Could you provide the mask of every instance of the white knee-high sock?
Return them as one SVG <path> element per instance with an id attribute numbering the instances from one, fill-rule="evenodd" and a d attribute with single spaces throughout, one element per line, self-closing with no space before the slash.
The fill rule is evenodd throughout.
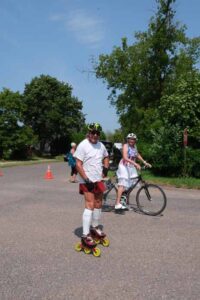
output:
<path id="1" fill-rule="evenodd" d="M 101 212 L 102 212 L 101 208 L 99 209 L 94 208 L 93 214 L 92 217 L 92 225 L 93 227 L 97 227 L 99 224 L 101 216 Z"/>
<path id="2" fill-rule="evenodd" d="M 89 209 L 85 208 L 85 210 L 84 210 L 82 218 L 83 222 L 83 234 L 85 235 L 89 234 L 90 230 L 90 228 L 92 217 L 93 211 Z"/>

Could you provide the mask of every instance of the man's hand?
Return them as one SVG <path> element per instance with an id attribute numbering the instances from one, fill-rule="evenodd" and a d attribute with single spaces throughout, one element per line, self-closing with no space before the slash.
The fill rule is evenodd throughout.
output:
<path id="1" fill-rule="evenodd" d="M 85 184 L 89 192 L 92 192 L 94 190 L 95 186 L 95 184 L 91 181 L 90 181 L 88 177 L 86 180 L 85 178 Z"/>

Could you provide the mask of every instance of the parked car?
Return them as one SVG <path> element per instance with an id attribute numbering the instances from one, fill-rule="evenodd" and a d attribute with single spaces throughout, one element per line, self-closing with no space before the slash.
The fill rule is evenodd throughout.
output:
<path id="1" fill-rule="evenodd" d="M 108 152 L 109 156 L 110 171 L 111 170 L 116 170 L 118 166 L 120 160 L 122 156 L 122 151 L 121 153 L 122 148 L 122 144 L 120 143 L 114 143 L 107 141 L 101 141 L 105 146 Z"/>

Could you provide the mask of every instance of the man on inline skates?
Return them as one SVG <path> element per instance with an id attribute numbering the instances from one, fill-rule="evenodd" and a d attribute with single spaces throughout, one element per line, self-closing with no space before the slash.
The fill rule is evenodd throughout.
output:
<path id="1" fill-rule="evenodd" d="M 96 236 L 100 239 L 106 236 L 99 227 L 99 223 L 100 221 L 102 204 L 103 194 L 105 190 L 105 186 L 102 181 L 102 177 L 106 177 L 108 172 L 109 162 L 109 156 L 107 151 L 105 147 L 99 140 L 100 134 L 102 130 L 100 124 L 96 123 L 92 123 L 88 125 L 88 131 L 87 138 L 82 141 L 78 146 L 73 156 L 76 158 L 76 167 L 80 178 L 79 193 L 84 194 L 85 202 L 85 208 L 83 214 L 82 220 L 83 224 L 83 234 L 81 240 L 86 247 L 91 248 L 96 246 L 95 238 Z"/>

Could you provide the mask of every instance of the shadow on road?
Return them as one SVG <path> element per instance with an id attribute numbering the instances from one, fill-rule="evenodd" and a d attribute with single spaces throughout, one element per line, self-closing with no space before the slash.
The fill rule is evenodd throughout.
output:
<path id="1" fill-rule="evenodd" d="M 82 227 L 79 227 L 75 229 L 74 232 L 75 235 L 80 238 L 82 235 Z"/>

